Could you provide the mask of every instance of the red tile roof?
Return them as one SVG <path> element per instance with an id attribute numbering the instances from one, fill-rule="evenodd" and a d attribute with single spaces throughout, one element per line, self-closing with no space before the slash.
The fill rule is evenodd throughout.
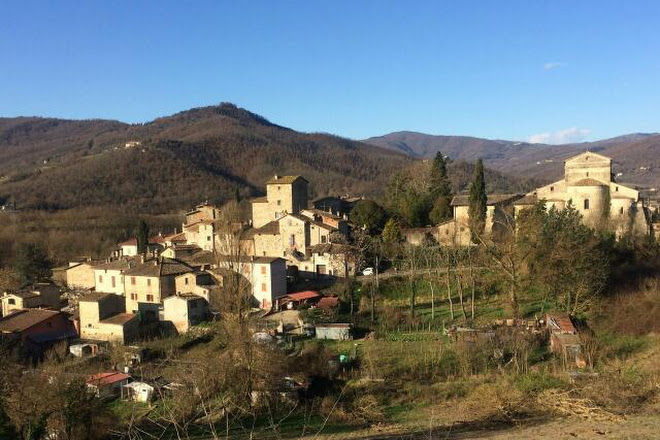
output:
<path id="1" fill-rule="evenodd" d="M 286 295 L 287 298 L 298 301 L 307 299 L 316 298 L 321 296 L 318 292 L 314 291 L 302 291 L 304 292 L 299 292 Z"/>
<path id="2" fill-rule="evenodd" d="M 132 377 L 124 373 L 116 372 L 102 372 L 104 373 L 99 373 L 89 376 L 87 380 L 87 384 L 99 386 L 108 385 L 126 380 Z"/>
<path id="3" fill-rule="evenodd" d="M 337 297 L 324 297 L 318 302 L 317 306 L 327 311 L 338 306 L 339 302 L 339 298 Z"/>
<path id="4" fill-rule="evenodd" d="M 577 331 L 574 326 L 568 314 L 547 314 L 547 325 L 552 333 L 565 334 L 577 334 Z"/>

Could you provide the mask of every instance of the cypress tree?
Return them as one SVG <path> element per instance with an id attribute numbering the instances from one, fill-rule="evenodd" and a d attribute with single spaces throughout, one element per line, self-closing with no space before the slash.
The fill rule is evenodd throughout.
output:
<path id="1" fill-rule="evenodd" d="M 476 243 L 478 237 L 484 233 L 487 210 L 487 197 L 486 193 L 484 172 L 482 159 L 479 159 L 476 164 L 473 181 L 470 188 L 469 199 L 469 207 L 468 211 L 469 219 L 469 223 L 472 241 Z"/>
<path id="2" fill-rule="evenodd" d="M 149 232 L 149 228 L 147 224 L 144 220 L 140 220 L 137 236 L 137 241 L 138 253 L 146 253 L 148 246 Z"/>
<path id="3" fill-rule="evenodd" d="M 430 183 L 429 192 L 433 201 L 433 207 L 429 215 L 432 222 L 437 224 L 449 219 L 453 216 L 450 205 L 452 194 L 451 183 L 448 177 L 447 168 L 447 160 L 441 152 L 437 152 L 432 164 L 430 172 Z"/>

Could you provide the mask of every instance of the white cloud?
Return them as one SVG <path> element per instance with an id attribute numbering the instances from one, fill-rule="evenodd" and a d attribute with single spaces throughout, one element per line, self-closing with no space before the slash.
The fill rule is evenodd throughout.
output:
<path id="1" fill-rule="evenodd" d="M 566 64 L 562 62 L 548 62 L 544 64 L 543 68 L 547 71 L 557 69 L 557 68 L 565 66 Z"/>
<path id="2" fill-rule="evenodd" d="M 561 130 L 554 132 L 547 132 L 535 134 L 528 137 L 528 142 L 532 143 L 555 144 L 553 145 L 561 144 L 574 143 L 584 141 L 591 132 L 591 130 L 583 128 L 572 127 L 567 129 Z"/>

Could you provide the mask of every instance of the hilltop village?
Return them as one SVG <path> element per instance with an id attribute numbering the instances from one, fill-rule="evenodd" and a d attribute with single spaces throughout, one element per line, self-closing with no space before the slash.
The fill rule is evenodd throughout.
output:
<path id="1" fill-rule="evenodd" d="M 351 229 L 362 227 L 350 222 L 350 211 L 359 198 L 326 197 L 309 203 L 308 181 L 303 176 L 275 176 L 266 183 L 265 196 L 251 200 L 251 218 L 247 221 L 224 216 L 221 208 L 204 202 L 185 214 L 180 233 L 152 235 L 141 250 L 136 236 L 118 244 L 116 251 L 104 261 L 74 261 L 58 274 L 67 291 L 68 304 L 62 306 L 61 287 L 51 282 L 41 282 L 23 290 L 3 293 L 0 327 L 4 333 L 15 333 L 25 340 L 25 335 L 56 321 L 61 333 L 48 331 L 49 336 L 39 335 L 40 344 L 53 340 L 79 338 L 81 343 L 101 341 L 125 345 L 139 338 L 142 328 L 152 328 L 165 324 L 181 334 L 205 320 L 212 319 L 227 284 L 239 276 L 249 291 L 252 309 L 268 314 L 299 304 L 321 304 L 328 310 L 340 303 L 336 297 L 323 298 L 317 289 L 339 280 L 358 276 L 369 264 L 361 259 L 360 251 L 349 239 Z M 516 215 L 541 201 L 547 209 L 563 209 L 572 203 L 589 227 L 598 227 L 606 219 L 608 228 L 620 236 L 629 231 L 635 235 L 657 234 L 658 225 L 651 222 L 651 213 L 640 198 L 639 191 L 616 183 L 612 176 L 611 159 L 592 152 L 586 152 L 565 161 L 565 178 L 525 194 L 488 194 L 484 237 L 506 233 Z M 467 195 L 456 195 L 451 202 L 453 218 L 434 227 L 401 230 L 402 236 L 412 246 L 430 238 L 442 246 L 462 247 L 475 245 L 471 237 Z M 295 290 L 299 280 L 310 289 L 299 292 Z"/>
<path id="2" fill-rule="evenodd" d="M 230 388 L 237 403 L 217 402 L 215 420 L 258 418 L 258 410 L 276 404 L 293 412 L 298 402 L 318 402 L 331 396 L 335 385 L 362 387 L 376 413 L 364 413 L 358 390 L 343 407 L 340 421 L 373 426 L 385 419 L 381 394 L 423 399 L 412 391 L 380 390 L 391 383 L 403 389 L 408 377 L 423 381 L 475 380 L 515 371 L 516 375 L 538 374 L 591 377 L 600 357 L 593 330 L 585 323 L 608 282 L 629 265 L 656 264 L 630 255 L 653 255 L 660 229 L 656 208 L 641 197 L 638 190 L 619 184 L 612 175 L 612 159 L 587 151 L 565 161 L 565 178 L 522 194 L 482 194 L 483 223 L 475 223 L 474 193 L 450 196 L 448 217 L 431 227 L 400 229 L 393 215 L 377 229 L 362 208 L 377 205 L 360 197 L 324 197 L 310 202 L 309 182 L 302 176 L 274 176 L 265 183 L 265 195 L 240 205 L 234 201 L 219 207 L 205 201 L 184 214 L 180 227 L 168 234 L 151 234 L 143 223 L 135 236 L 127 236 L 105 259 L 82 259 L 56 269 L 51 279 L 43 278 L 21 288 L 3 291 L 0 332 L 9 352 L 26 363 L 59 362 L 68 378 L 76 368 L 96 401 L 109 402 L 129 428 L 134 420 L 125 416 L 127 401 L 151 408 L 140 419 L 141 429 L 163 433 L 182 422 L 162 418 L 154 425 L 149 415 L 152 407 L 163 411 L 186 399 L 209 398 L 178 409 L 197 425 L 205 423 L 208 403 Z M 546 410 L 542 391 L 532 387 L 524 394 Z M 477 167 L 472 189 L 484 178 Z M 220 386 L 203 395 L 199 387 Z M 499 402 L 492 411 L 502 415 Z"/>

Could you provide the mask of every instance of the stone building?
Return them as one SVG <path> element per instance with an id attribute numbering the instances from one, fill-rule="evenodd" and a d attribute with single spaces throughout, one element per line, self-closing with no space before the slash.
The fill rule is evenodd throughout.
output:
<path id="1" fill-rule="evenodd" d="M 587 151 L 564 161 L 565 174 L 563 179 L 536 189 L 514 204 L 516 211 L 533 205 L 542 200 L 547 208 L 563 209 L 570 203 L 578 210 L 583 217 L 585 224 L 591 227 L 608 229 L 620 236 L 626 233 L 637 235 L 650 234 L 650 227 L 648 210 L 643 203 L 639 191 L 616 182 L 612 172 L 612 159 L 596 153 Z"/>
<path id="2" fill-rule="evenodd" d="M 266 182 L 266 196 L 251 200 L 252 208 L 252 219 L 254 228 L 259 228 L 274 220 L 276 220 L 286 214 L 297 214 L 303 209 L 307 208 L 308 202 L 308 181 L 300 176 L 277 176 Z"/>
<path id="3" fill-rule="evenodd" d="M 60 310 L 60 294 L 59 287 L 51 283 L 36 283 L 33 285 L 17 291 L 6 291 L 1 298 L 2 306 L 2 315 L 5 316 L 16 310 L 36 308 L 42 308 L 56 310 Z"/>
<path id="4" fill-rule="evenodd" d="M 124 292 L 127 312 L 140 314 L 142 319 L 151 320 L 157 320 L 161 309 L 163 299 L 176 293 L 175 278 L 179 275 L 194 271 L 191 267 L 181 261 L 165 258 L 157 258 L 137 265 L 124 272 Z"/>
<path id="5" fill-rule="evenodd" d="M 79 331 L 81 339 L 101 340 L 122 345 L 132 340 L 138 334 L 138 318 L 135 314 L 125 313 L 125 302 L 123 296 L 116 295 L 111 293 L 92 293 L 80 299 L 79 304 Z"/>
<path id="6" fill-rule="evenodd" d="M 542 200 L 546 208 L 564 209 L 571 204 L 582 214 L 584 223 L 590 227 L 608 229 L 620 236 L 626 233 L 641 235 L 652 233 L 649 210 L 642 201 L 639 191 L 616 182 L 612 172 L 612 160 L 605 156 L 591 152 L 585 152 L 565 160 L 565 178 L 536 189 L 528 194 L 488 194 L 487 209 L 484 236 L 488 238 L 512 232 L 516 215 L 522 210 L 534 206 Z M 466 246 L 472 243 L 469 225 L 469 195 L 458 195 L 452 200 L 453 218 L 435 227 L 405 230 L 404 235 L 407 241 L 413 244 L 420 244 L 425 237 L 433 237 L 439 244 L 446 245 Z"/>

